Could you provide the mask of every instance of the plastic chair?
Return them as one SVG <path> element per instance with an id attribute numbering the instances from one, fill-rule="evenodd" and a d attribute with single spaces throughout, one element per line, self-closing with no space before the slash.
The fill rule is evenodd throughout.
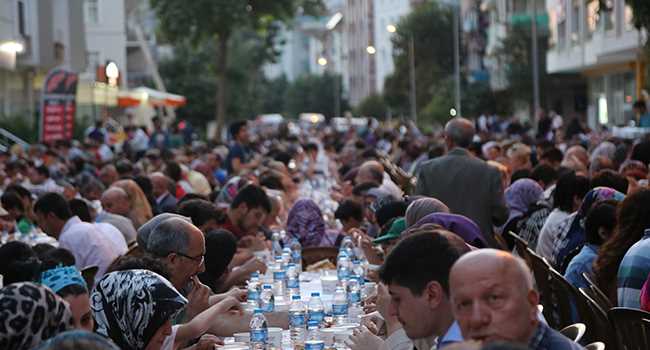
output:
<path id="1" fill-rule="evenodd" d="M 589 333 L 597 335 L 598 340 L 604 342 L 609 350 L 616 350 L 618 347 L 614 332 L 612 332 L 612 327 L 607 315 L 607 312 L 595 301 L 591 295 L 593 292 L 591 289 L 579 288 L 579 292 L 583 299 L 587 304 L 591 310 L 589 316 L 590 320 L 588 325 Z"/>
<path id="2" fill-rule="evenodd" d="M 336 265 L 336 260 L 338 253 L 338 249 L 334 247 L 309 247 L 307 248 L 303 248 L 302 253 L 303 266 L 306 267 L 313 264 L 317 262 L 325 259 L 329 260 L 332 264 Z"/>
<path id="3" fill-rule="evenodd" d="M 584 272 L 583 272 L 582 276 L 588 282 L 593 293 L 593 297 L 595 301 L 599 303 L 599 305 L 605 310 L 610 310 L 613 306 L 610 300 L 607 296 L 598 286 L 590 275 Z"/>
<path id="4" fill-rule="evenodd" d="M 515 250 L 519 256 L 523 258 L 528 264 L 529 266 L 531 265 L 530 260 L 530 258 L 527 250 L 528 246 L 528 244 L 522 237 L 515 233 L 511 231 L 507 231 L 507 235 L 511 237 L 514 242 L 515 248 Z"/>
<path id="5" fill-rule="evenodd" d="M 572 325 L 578 320 L 579 314 L 579 310 L 574 306 L 576 302 L 575 299 L 578 294 L 574 287 L 560 274 L 555 269 L 551 268 L 549 269 L 551 292 L 558 319 L 558 324 L 562 327 Z M 580 321 L 584 321 L 581 318 Z"/>
<path id="6" fill-rule="evenodd" d="M 585 350 L 605 350 L 606 347 L 604 343 L 600 342 L 595 342 L 585 346 Z"/>
<path id="7" fill-rule="evenodd" d="M 607 314 L 610 321 L 615 331 L 619 346 L 619 349 L 634 350 L 646 350 L 650 349 L 650 313 L 637 309 L 620 307 L 616 307 L 609 310 Z"/>
<path id="8" fill-rule="evenodd" d="M 578 343 L 582 338 L 586 332 L 586 328 L 585 324 L 580 323 L 576 323 L 568 326 L 559 331 L 562 334 L 574 342 Z"/>
<path id="9" fill-rule="evenodd" d="M 550 285 L 550 276 L 549 272 L 551 267 L 546 260 L 538 255 L 528 247 L 527 249 L 528 255 L 530 258 L 531 270 L 532 270 L 537 288 L 540 294 L 540 302 L 544 307 L 544 316 L 551 327 L 551 328 L 558 329 L 562 327 L 559 323 L 557 318 L 556 311 L 552 295 L 552 291 Z"/>

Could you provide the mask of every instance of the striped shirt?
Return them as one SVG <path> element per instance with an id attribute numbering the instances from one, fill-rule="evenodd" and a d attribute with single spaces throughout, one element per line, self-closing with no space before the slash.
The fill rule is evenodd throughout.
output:
<path id="1" fill-rule="evenodd" d="M 640 298 L 641 290 L 650 272 L 650 229 L 646 229 L 643 238 L 632 246 L 625 255 L 619 267 L 617 278 L 617 286 L 618 306 L 623 307 L 636 308 L 640 308 Z"/>

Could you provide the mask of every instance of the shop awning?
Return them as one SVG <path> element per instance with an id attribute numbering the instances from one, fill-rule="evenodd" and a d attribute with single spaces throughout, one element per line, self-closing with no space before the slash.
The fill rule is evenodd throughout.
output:
<path id="1" fill-rule="evenodd" d="M 140 87 L 126 91 L 120 91 L 118 95 L 118 106 L 123 107 L 133 107 L 146 104 L 156 107 L 160 106 L 165 107 L 179 107 L 185 105 L 187 101 L 185 97 L 180 95 L 160 91 L 145 87 Z"/>

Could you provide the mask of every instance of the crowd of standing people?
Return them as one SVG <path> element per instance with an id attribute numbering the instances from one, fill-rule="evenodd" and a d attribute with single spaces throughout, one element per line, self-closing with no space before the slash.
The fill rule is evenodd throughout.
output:
<path id="1" fill-rule="evenodd" d="M 124 142 L 111 146 L 101 123 L 89 131 L 84 142 L 63 140 L 50 144 L 16 145 L 0 156 L 0 273 L 4 287 L 0 289 L 0 349 L 212 349 L 223 344 L 222 338 L 247 329 L 252 315 L 241 307 L 248 294 L 241 288 L 255 271 L 263 273 L 269 268 L 259 253 L 272 249 L 272 237 L 281 232 L 284 245 L 296 239 L 304 250 L 316 247 L 337 247 L 349 236 L 367 261 L 368 279 L 378 283 L 377 293 L 364 301 L 367 321 L 346 344 L 350 349 L 578 349 L 582 347 L 550 327 L 539 312 L 540 296 L 530 268 L 514 251 L 513 231 L 577 288 L 589 285 L 584 276 L 590 276 L 613 304 L 650 311 L 650 172 L 650 138 L 621 139 L 604 132 L 591 131 L 574 119 L 564 126 L 561 116 L 541 116 L 536 131 L 516 121 L 482 117 L 474 121 L 458 117 L 450 120 L 442 129 L 425 133 L 409 122 L 382 123 L 369 119 L 366 127 L 338 130 L 324 123 L 297 128 L 285 123 L 270 131 L 244 121 L 229 125 L 230 142 L 204 142 L 167 131 L 160 119 L 154 120 L 154 130 L 126 126 Z M 267 315 L 270 324 L 286 328 L 286 315 Z"/>

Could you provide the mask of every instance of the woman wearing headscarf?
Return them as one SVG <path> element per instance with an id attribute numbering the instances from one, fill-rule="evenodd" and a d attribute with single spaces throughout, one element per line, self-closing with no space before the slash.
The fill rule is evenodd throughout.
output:
<path id="1" fill-rule="evenodd" d="M 0 349 L 7 350 L 30 350 L 44 341 L 72 328 L 72 314 L 66 302 L 47 287 L 29 282 L 22 282 L 8 285 L 0 290 Z"/>
<path id="2" fill-rule="evenodd" d="M 228 208 L 239 191 L 241 189 L 250 183 L 245 177 L 236 176 L 228 180 L 219 193 L 214 203 L 221 209 Z"/>
<path id="3" fill-rule="evenodd" d="M 427 224 L 436 224 L 456 234 L 465 240 L 469 244 L 478 248 L 484 248 L 488 246 L 486 241 L 478 225 L 470 219 L 462 215 L 439 212 L 430 214 L 422 218 L 414 225 L 410 228 L 415 228 Z"/>
<path id="4" fill-rule="evenodd" d="M 514 243 L 506 233 L 510 231 L 520 234 L 526 241 L 536 241 L 537 235 L 550 211 L 548 209 L 542 220 L 537 220 L 539 223 L 536 232 L 531 233 L 530 230 L 526 230 L 525 234 L 520 233 L 520 228 L 526 225 L 529 219 L 538 208 L 537 205 L 539 201 L 543 199 L 543 189 L 536 181 L 527 178 L 517 180 L 505 190 L 505 201 L 509 211 L 509 216 L 506 222 L 501 229 L 502 235 L 506 241 L 510 249 L 514 248 Z"/>
<path id="5" fill-rule="evenodd" d="M 294 205 L 289 212 L 287 222 L 287 235 L 286 239 L 290 240 L 294 238 L 298 239 L 303 248 L 325 246 L 335 246 L 339 233 L 330 231 L 326 229 L 326 225 L 321 211 L 316 203 L 309 199 L 300 199 Z"/>
<path id="6" fill-rule="evenodd" d="M 568 265 L 567 257 L 573 252 L 580 248 L 585 243 L 585 232 L 584 221 L 590 209 L 598 203 L 607 200 L 611 200 L 619 202 L 626 198 L 624 194 L 608 187 L 597 187 L 587 192 L 578 211 L 570 215 L 558 224 L 555 228 L 555 234 L 553 240 L 553 247 L 551 256 L 547 258 L 551 264 L 557 267 L 560 273 L 564 274 L 566 266 Z"/>
<path id="7" fill-rule="evenodd" d="M 60 265 L 54 268 L 46 270 L 41 273 L 41 283 L 49 288 L 69 303 L 73 318 L 73 322 L 76 329 L 83 329 L 89 331 L 93 331 L 94 327 L 94 322 L 90 308 L 89 294 L 87 285 L 80 272 L 73 266 L 66 266 Z"/>
<path id="8" fill-rule="evenodd" d="M 128 179 L 116 181 L 112 186 L 120 187 L 127 193 L 131 211 L 130 212 L 129 216 L 135 228 L 137 229 L 153 217 L 153 213 L 147 197 L 135 181 Z"/>
<path id="9" fill-rule="evenodd" d="M 438 212 L 449 213 L 450 211 L 448 207 L 442 202 L 437 199 L 430 197 L 427 197 L 414 200 L 408 207 L 405 214 L 405 220 L 407 228 L 412 226 L 416 223 L 422 218 L 429 214 Z"/>
<path id="10" fill-rule="evenodd" d="M 123 350 L 159 350 L 167 336 L 171 335 L 171 321 L 186 304 L 187 300 L 174 288 L 168 280 L 153 272 L 146 270 L 126 270 L 113 272 L 106 275 L 99 281 L 91 296 L 91 306 L 97 327 L 96 332 L 111 339 Z"/>
<path id="11" fill-rule="evenodd" d="M 119 348 L 110 340 L 92 332 L 81 330 L 75 330 L 71 331 L 68 331 L 61 333 L 55 337 L 40 345 L 36 350 L 75 350 L 79 349 L 90 350 L 119 350 Z"/>

